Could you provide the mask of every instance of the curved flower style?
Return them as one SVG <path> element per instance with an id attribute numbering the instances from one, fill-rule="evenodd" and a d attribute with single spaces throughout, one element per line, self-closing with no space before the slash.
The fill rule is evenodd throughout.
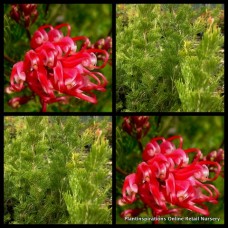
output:
<path id="1" fill-rule="evenodd" d="M 202 158 L 202 154 L 200 150 L 195 148 L 183 149 L 183 140 L 181 136 L 174 136 L 167 139 L 160 137 L 152 139 L 146 146 L 142 155 L 144 161 L 138 165 L 136 172 L 127 176 L 125 179 L 122 191 L 123 197 L 117 201 L 119 205 L 130 204 L 140 199 L 144 204 L 144 207 L 124 211 L 120 216 L 136 216 L 147 208 L 151 208 L 154 217 L 172 213 L 179 214 L 182 209 L 187 209 L 201 214 L 205 216 L 209 216 L 209 209 L 203 204 L 206 202 L 216 204 L 220 192 L 211 184 L 203 183 L 207 181 L 213 181 L 219 176 L 221 169 L 220 164 L 217 162 L 205 160 L 199 160 Z M 215 167 L 214 172 L 215 173 L 214 177 L 209 178 L 209 167 Z M 189 162 L 189 153 L 194 153 L 196 154 L 192 162 Z M 179 145 L 177 149 L 172 141 L 179 138 Z"/>
<path id="2" fill-rule="evenodd" d="M 141 138 L 145 136 L 148 132 L 150 128 L 149 117 L 150 116 L 127 116 L 123 118 L 125 119 L 124 120 L 122 126 L 124 131 L 125 131 L 130 135 L 133 137 L 137 138 L 137 140 L 141 140 Z"/>
<path id="3" fill-rule="evenodd" d="M 104 92 L 108 82 L 104 75 L 98 71 L 100 69 L 106 66 L 110 56 L 106 50 L 93 48 L 88 48 L 90 42 L 88 38 L 84 36 L 80 36 L 72 38 L 70 36 L 70 32 L 71 28 L 69 24 L 62 24 L 55 27 L 48 25 L 40 27 L 34 34 L 31 40 L 31 44 L 32 50 L 30 50 L 25 54 L 24 61 L 19 62 L 14 65 L 13 68 L 10 79 L 10 86 L 6 88 L 6 93 L 18 92 L 25 88 L 25 83 L 34 94 L 39 96 L 42 107 L 42 111 L 46 111 L 47 105 L 48 104 L 56 102 L 66 102 L 69 95 L 95 104 L 97 101 L 96 96 L 90 91 L 95 90 Z M 97 54 L 102 56 L 103 64 L 97 67 Z M 81 49 L 77 51 L 77 41 L 84 41 Z M 60 30 L 63 27 L 67 27 L 67 34 L 65 37 Z M 9 101 L 9 105 L 13 102 Z"/>

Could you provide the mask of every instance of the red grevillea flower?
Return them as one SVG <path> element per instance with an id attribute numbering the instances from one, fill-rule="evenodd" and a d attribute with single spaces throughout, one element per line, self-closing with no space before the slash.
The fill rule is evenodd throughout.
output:
<path id="1" fill-rule="evenodd" d="M 136 138 L 139 140 L 147 134 L 150 128 L 149 117 L 150 116 L 127 116 L 123 118 L 125 119 L 124 120 L 122 126 L 124 131 L 125 131 L 130 135 Z"/>
<path id="2" fill-rule="evenodd" d="M 71 38 L 70 33 L 71 28 L 69 24 L 62 24 L 55 27 L 48 25 L 40 27 L 34 34 L 31 40 L 31 49 L 26 53 L 23 61 L 16 63 L 13 67 L 10 79 L 10 86 L 6 88 L 6 93 L 19 92 L 27 86 L 34 94 L 39 96 L 42 107 L 42 111 L 46 111 L 47 104 L 58 102 L 67 102 L 69 95 L 95 104 L 97 101 L 96 97 L 92 92 L 93 90 L 102 91 L 102 92 L 106 90 L 107 80 L 103 74 L 98 70 L 105 67 L 109 59 L 109 55 L 107 51 L 103 49 L 89 48 L 90 42 L 88 38 L 84 36 L 80 36 Z M 79 51 L 77 50 L 77 41 L 85 41 Z M 97 54 L 102 57 L 102 63 L 99 67 L 97 63 Z M 67 34 L 65 37 L 60 30 L 63 27 L 67 27 Z"/>
<path id="3" fill-rule="evenodd" d="M 219 191 L 211 184 L 207 182 L 216 180 L 220 173 L 221 169 L 219 162 L 199 159 L 202 158 L 202 154 L 200 150 L 195 148 L 183 149 L 183 141 L 181 136 L 174 136 L 167 139 L 160 137 L 152 139 L 146 146 L 142 155 L 144 161 L 139 164 L 135 173 L 128 175 L 125 179 L 122 191 L 122 198 L 117 201 L 120 206 L 128 204 L 131 204 L 136 201 L 142 201 L 144 205 L 143 207 L 124 211 L 121 215 L 122 217 L 129 216 L 136 216 L 147 208 L 151 209 L 153 216 L 159 216 L 172 213 L 176 214 L 181 212 L 181 209 L 186 209 L 209 217 L 209 211 L 205 204 L 207 202 L 215 204 L 218 202 Z M 209 177 L 209 167 L 215 167 L 214 172 L 214 177 Z M 195 157 L 191 163 L 188 155 L 191 153 L 195 153 Z M 176 147 L 172 141 L 179 138 L 179 145 Z"/>
<path id="4" fill-rule="evenodd" d="M 38 16 L 37 8 L 37 4 L 12 4 L 11 7 L 10 15 L 12 19 L 13 19 L 18 23 L 26 27 L 27 28 L 36 21 L 36 20 Z"/>
<path id="5" fill-rule="evenodd" d="M 109 53 L 110 57 L 109 60 L 109 64 L 112 65 L 112 57 L 111 59 L 112 51 L 112 39 L 109 35 L 108 37 L 100 39 L 93 45 L 91 45 L 91 48 L 101 49 L 105 50 Z M 97 56 L 98 59 L 100 60 L 104 60 L 104 56 L 102 56 L 102 55 L 98 53 Z"/>
<path id="6" fill-rule="evenodd" d="M 24 96 L 22 97 L 16 97 L 10 100 L 8 103 L 12 108 L 17 108 L 21 106 L 22 104 L 26 104 L 28 102 L 32 99 L 33 99 L 33 96 Z"/>

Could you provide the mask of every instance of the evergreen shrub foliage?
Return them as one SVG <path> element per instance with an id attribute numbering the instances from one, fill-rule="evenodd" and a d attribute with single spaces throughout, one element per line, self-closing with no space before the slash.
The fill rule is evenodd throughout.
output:
<path id="1" fill-rule="evenodd" d="M 124 5 L 117 5 L 116 64 L 116 81 L 117 111 L 127 112 L 128 111 L 158 111 L 211 112 L 213 111 L 224 112 L 224 51 L 222 47 L 224 43 L 224 15 L 221 5 L 213 5 L 195 8 L 190 4 L 126 4 Z"/>
<path id="2" fill-rule="evenodd" d="M 111 224 L 111 189 L 112 177 L 110 161 L 111 157 L 111 145 L 108 139 L 111 133 L 111 120 L 105 117 L 101 118 L 95 117 L 5 117 L 4 144 L 4 223 L 9 224 Z M 103 130 L 100 136 L 95 134 L 98 129 Z"/>

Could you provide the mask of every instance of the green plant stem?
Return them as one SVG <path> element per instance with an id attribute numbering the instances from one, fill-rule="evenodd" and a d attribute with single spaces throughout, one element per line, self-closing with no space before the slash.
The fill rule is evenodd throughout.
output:
<path id="1" fill-rule="evenodd" d="M 51 4 L 46 4 L 45 13 L 45 17 L 46 19 L 47 15 L 49 9 L 49 5 Z"/>
<path id="2" fill-rule="evenodd" d="M 143 148 L 142 143 L 139 139 L 138 144 L 139 148 L 141 152 L 143 152 Z"/>
<path id="3" fill-rule="evenodd" d="M 157 132 L 160 125 L 162 116 L 158 116 L 157 125 L 156 124 Z"/>
<path id="4" fill-rule="evenodd" d="M 112 33 L 112 26 L 110 30 L 111 31 L 109 31 L 107 36 L 110 36 Z"/>
<path id="5" fill-rule="evenodd" d="M 223 140 L 219 148 L 225 147 L 224 146 L 224 138 Z"/>
<path id="6" fill-rule="evenodd" d="M 26 28 L 26 34 L 30 42 L 31 38 L 31 34 L 28 28 Z"/>

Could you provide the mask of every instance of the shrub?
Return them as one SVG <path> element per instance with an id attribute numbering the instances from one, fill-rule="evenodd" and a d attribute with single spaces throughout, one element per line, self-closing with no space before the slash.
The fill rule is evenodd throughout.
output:
<path id="1" fill-rule="evenodd" d="M 105 136 L 109 133 L 108 126 L 108 118 L 86 117 L 44 117 L 5 117 L 4 146 L 4 222 L 8 224 L 56 224 L 60 223 L 64 224 L 69 223 L 75 224 L 96 223 L 111 223 L 111 203 L 110 199 L 111 191 L 111 167 L 108 163 L 111 158 L 111 148 Z M 99 129 L 103 132 L 99 137 L 94 134 L 94 129 Z M 86 145 L 91 145 L 91 150 L 86 150 Z M 79 208 L 84 209 L 78 215 Z M 102 212 L 104 216 L 97 217 Z"/>
<path id="2" fill-rule="evenodd" d="M 163 5 L 159 4 L 129 4 L 122 8 L 117 8 L 117 33 L 116 37 L 117 47 L 116 59 L 117 73 L 116 79 L 117 107 L 118 111 L 151 111 L 155 112 L 172 111 L 186 111 L 203 112 L 224 111 L 224 99 L 223 95 L 224 77 L 224 56 L 222 46 L 224 42 L 224 37 L 221 32 L 223 22 L 221 5 L 202 7 L 195 9 L 189 4 L 167 4 Z"/>

